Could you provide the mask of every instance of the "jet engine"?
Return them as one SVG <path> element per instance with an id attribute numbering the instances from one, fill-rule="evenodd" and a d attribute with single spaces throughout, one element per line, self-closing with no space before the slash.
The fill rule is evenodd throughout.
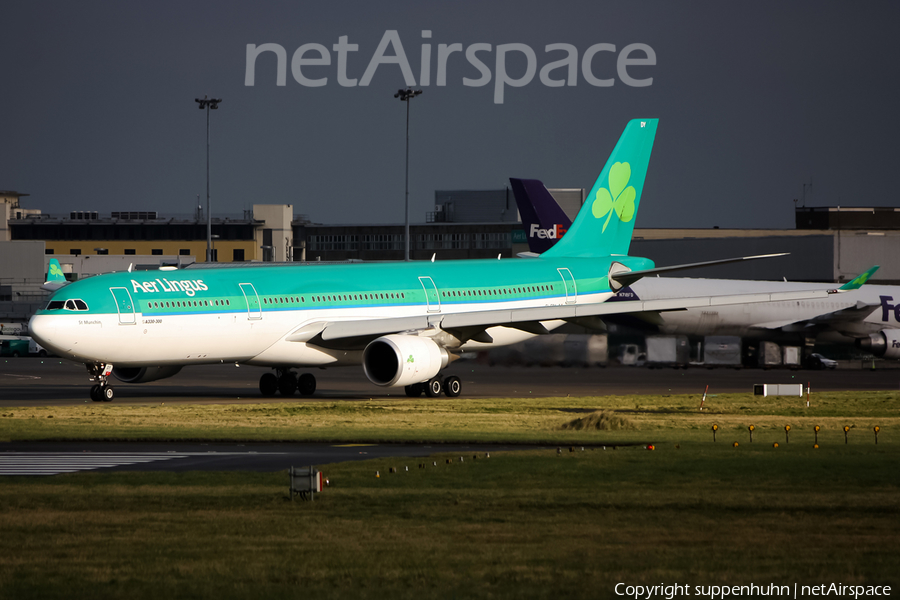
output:
<path id="1" fill-rule="evenodd" d="M 864 338 L 857 340 L 857 345 L 862 349 L 870 352 L 876 356 L 891 359 L 900 359 L 900 330 L 883 330 L 877 333 L 870 334 L 868 338 Z"/>
<path id="2" fill-rule="evenodd" d="M 451 361 L 449 353 L 430 338 L 410 335 L 386 335 L 369 342 L 363 353 L 363 365 L 366 376 L 374 384 L 381 386 L 405 386 L 426 381 L 432 378 Z"/>
<path id="3" fill-rule="evenodd" d="M 129 367 L 114 367 L 112 373 L 116 378 L 126 383 L 144 383 L 171 377 L 177 374 L 181 369 L 182 365 L 165 365 L 163 366 Z"/>

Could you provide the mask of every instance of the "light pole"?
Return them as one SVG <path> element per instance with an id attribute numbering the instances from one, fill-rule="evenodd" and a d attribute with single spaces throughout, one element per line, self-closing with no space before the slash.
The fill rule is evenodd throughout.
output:
<path id="1" fill-rule="evenodd" d="M 408 88 L 398 90 L 394 97 L 406 103 L 407 108 L 406 129 L 406 174 L 405 197 L 405 261 L 410 261 L 410 239 L 409 216 L 409 120 L 409 113 L 410 99 L 421 94 L 423 90 L 414 90 Z"/>
<path id="2" fill-rule="evenodd" d="M 222 102 L 222 99 L 210 99 L 205 95 L 203 99 L 195 99 L 201 110 L 206 109 L 207 124 L 206 149 L 206 167 L 207 209 L 207 243 L 206 262 L 212 262 L 213 251 L 212 250 L 211 218 L 209 184 L 209 149 L 210 145 L 209 138 L 209 109 L 218 109 L 218 103 Z"/>

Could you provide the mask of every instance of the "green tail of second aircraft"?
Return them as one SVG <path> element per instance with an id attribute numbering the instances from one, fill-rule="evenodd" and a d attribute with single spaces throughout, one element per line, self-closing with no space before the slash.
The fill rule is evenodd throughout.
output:
<path id="1" fill-rule="evenodd" d="M 589 194 L 585 203 L 565 236 L 541 256 L 550 257 L 586 257 L 620 255 L 627 255 L 630 244 L 657 127 L 659 119 L 636 119 L 629 122 Z"/>
<path id="2" fill-rule="evenodd" d="M 68 283 L 59 262 L 56 258 L 51 259 L 50 258 L 46 282 L 41 287 L 46 290 L 54 291 L 62 287 Z"/>

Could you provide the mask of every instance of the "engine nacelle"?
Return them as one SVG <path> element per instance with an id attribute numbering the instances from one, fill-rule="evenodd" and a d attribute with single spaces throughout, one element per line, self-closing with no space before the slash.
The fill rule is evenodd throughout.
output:
<path id="1" fill-rule="evenodd" d="M 450 354 L 430 338 L 410 335 L 387 335 L 370 342 L 363 352 L 363 365 L 366 376 L 374 384 L 381 386 L 404 386 L 427 381 L 433 377 L 450 362 Z"/>
<path id="2" fill-rule="evenodd" d="M 182 365 L 166 365 L 164 366 L 126 367 L 114 367 L 112 373 L 116 378 L 126 383 L 144 383 L 171 377 L 177 374 L 181 369 Z"/>
<path id="3" fill-rule="evenodd" d="M 891 359 L 900 359 L 900 330 L 883 330 L 877 333 L 870 334 L 868 338 L 858 339 L 857 344 L 860 348 L 868 351 L 876 356 Z"/>

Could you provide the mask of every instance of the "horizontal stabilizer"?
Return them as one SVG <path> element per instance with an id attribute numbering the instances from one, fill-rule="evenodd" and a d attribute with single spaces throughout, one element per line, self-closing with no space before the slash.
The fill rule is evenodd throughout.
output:
<path id="1" fill-rule="evenodd" d="M 635 271 L 621 271 L 610 274 L 610 278 L 619 284 L 623 287 L 627 286 L 645 277 L 709 266 L 726 264 L 759 259 L 779 257 L 788 255 L 790 253 L 776 253 L 774 254 L 759 255 L 693 263 Z"/>
<path id="2" fill-rule="evenodd" d="M 66 281 L 64 282 L 59 282 L 53 281 L 55 282 L 48 281 L 41 285 L 41 289 L 53 292 L 70 283 Z"/>

